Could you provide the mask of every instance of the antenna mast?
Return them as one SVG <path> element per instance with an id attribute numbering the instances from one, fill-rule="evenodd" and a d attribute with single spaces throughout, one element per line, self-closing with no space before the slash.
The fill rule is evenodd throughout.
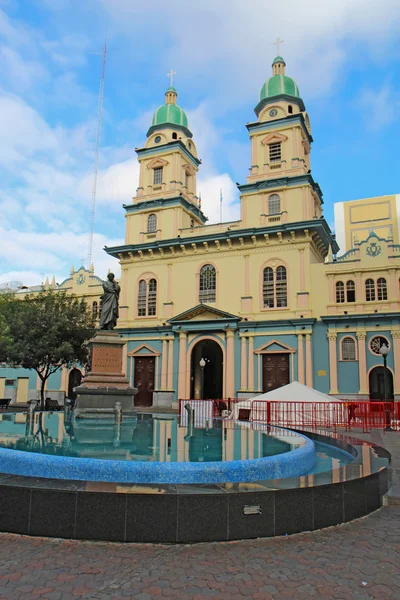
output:
<path id="1" fill-rule="evenodd" d="M 106 61 L 107 43 L 107 36 L 103 47 L 102 58 L 102 66 L 98 104 L 98 117 L 96 142 L 94 168 L 92 187 L 92 202 L 91 207 L 90 228 L 88 244 L 88 253 L 87 266 L 90 270 L 92 261 L 93 237 L 94 233 L 95 213 L 96 201 L 97 183 L 98 171 L 99 155 L 101 134 L 102 118 L 105 76 Z"/>

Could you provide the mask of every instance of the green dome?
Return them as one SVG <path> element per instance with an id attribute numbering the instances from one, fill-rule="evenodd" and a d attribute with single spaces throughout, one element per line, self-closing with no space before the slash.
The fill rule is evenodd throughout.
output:
<path id="1" fill-rule="evenodd" d="M 152 127 L 168 124 L 188 128 L 188 120 L 186 115 L 182 108 L 175 104 L 165 104 L 157 109 L 153 117 L 152 123 Z"/>
<path id="2" fill-rule="evenodd" d="M 274 60 L 272 64 L 273 65 L 277 63 L 283 63 L 285 66 L 286 64 L 284 60 L 281 56 L 277 56 Z"/>
<path id="3" fill-rule="evenodd" d="M 282 74 L 274 75 L 267 80 L 262 87 L 260 93 L 260 101 L 267 98 L 281 95 L 285 94 L 286 95 L 295 97 L 300 99 L 300 95 L 298 87 L 296 83 L 292 78 Z M 275 60 L 276 62 L 280 62 L 276 59 Z"/>

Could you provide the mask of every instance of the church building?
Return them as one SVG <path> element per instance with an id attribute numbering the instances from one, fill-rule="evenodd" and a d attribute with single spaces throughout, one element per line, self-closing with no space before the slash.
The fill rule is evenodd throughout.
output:
<path id="1" fill-rule="evenodd" d="M 196 177 L 201 165 L 185 111 L 177 104 L 177 92 L 171 85 L 165 93 L 165 104 L 156 110 L 143 148 L 137 149 L 140 171 L 139 186 L 130 204 L 126 204 L 126 233 L 124 245 L 105 249 L 120 261 L 122 271 L 119 331 L 127 340 L 125 363 L 128 378 L 139 390 L 135 403 L 142 406 L 172 406 L 178 399 L 250 397 L 296 380 L 336 397 L 354 399 L 384 399 L 381 345 L 388 345 L 389 397 L 400 398 L 400 363 L 400 302 L 399 298 L 400 252 L 397 221 L 388 228 L 375 231 L 368 221 L 369 208 L 357 211 L 364 221 L 363 235 L 351 238 L 347 252 L 339 256 L 339 246 L 323 215 L 323 193 L 311 173 L 312 132 L 310 120 L 296 82 L 286 74 L 286 63 L 280 55 L 272 62 L 272 76 L 262 85 L 253 122 L 247 124 L 250 141 L 250 162 L 248 178 L 240 186 L 240 221 L 208 225 L 197 192 Z M 337 209 L 344 223 L 344 210 Z"/>
<path id="2" fill-rule="evenodd" d="M 389 349 L 387 358 L 389 398 L 400 399 L 400 253 L 399 236 L 400 196 L 388 196 L 335 204 L 335 237 L 323 216 L 323 193 L 311 173 L 312 128 L 296 82 L 286 74 L 286 63 L 280 55 L 272 62 L 272 76 L 262 85 L 253 121 L 246 125 L 249 135 L 249 164 L 242 167 L 249 175 L 238 187 L 240 194 L 240 221 L 208 225 L 201 207 L 196 180 L 201 164 L 187 116 L 177 102 L 177 90 L 171 86 L 166 90 L 165 101 L 155 112 L 144 147 L 137 149 L 140 171 L 139 188 L 129 204 L 124 205 L 126 220 L 125 244 L 105 250 L 119 261 L 121 266 L 120 316 L 116 330 L 126 339 L 124 365 L 130 384 L 138 389 L 135 405 L 174 407 L 178 399 L 250 397 L 296 381 L 341 399 L 384 399 L 384 371 L 380 349 L 384 343 Z M 86 295 L 96 316 L 102 281 L 82 267 L 58 287 L 77 295 Z M 7 397 L 7 381 L 18 381 L 17 402 L 36 395 L 36 376 L 16 369 L 0 368 L 0 397 Z M 72 369 L 59 371 L 48 385 L 52 397 L 71 395 L 74 385 L 80 382 L 79 364 Z"/>

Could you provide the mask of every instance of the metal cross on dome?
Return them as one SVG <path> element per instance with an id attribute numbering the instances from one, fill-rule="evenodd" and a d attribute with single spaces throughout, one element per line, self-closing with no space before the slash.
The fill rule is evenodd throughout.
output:
<path id="1" fill-rule="evenodd" d="M 276 41 L 272 44 L 277 46 L 277 54 L 279 57 L 280 53 L 280 44 L 284 43 L 284 40 L 280 40 L 280 39 L 281 38 L 277 37 Z"/>
<path id="2" fill-rule="evenodd" d="M 169 78 L 170 76 L 170 85 L 172 88 L 173 84 L 173 77 L 176 73 L 172 68 L 171 70 L 167 75 Z"/>

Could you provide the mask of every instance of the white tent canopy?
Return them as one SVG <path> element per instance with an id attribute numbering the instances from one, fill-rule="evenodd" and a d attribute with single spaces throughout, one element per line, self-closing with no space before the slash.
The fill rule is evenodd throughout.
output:
<path id="1" fill-rule="evenodd" d="M 307 402 L 329 402 L 336 401 L 337 399 L 300 383 L 296 381 L 252 398 L 250 400 L 283 401 L 290 402 L 288 401 Z"/>
<path id="2" fill-rule="evenodd" d="M 242 401 L 236 404 L 230 418 L 239 419 L 239 412 L 241 409 L 250 410 L 249 419 L 267 421 L 267 401 L 282 403 L 269 412 L 270 417 L 275 424 L 279 424 L 291 421 L 298 422 L 311 419 L 325 422 L 327 413 L 321 406 L 321 403 L 337 402 L 337 398 L 328 395 L 295 381 L 289 384 L 268 392 Z M 304 407 L 304 403 L 309 403 L 313 405 L 306 409 Z M 299 403 L 298 408 L 294 403 Z M 290 403 L 286 407 L 284 403 Z M 317 403 L 316 411 L 314 410 Z"/>

